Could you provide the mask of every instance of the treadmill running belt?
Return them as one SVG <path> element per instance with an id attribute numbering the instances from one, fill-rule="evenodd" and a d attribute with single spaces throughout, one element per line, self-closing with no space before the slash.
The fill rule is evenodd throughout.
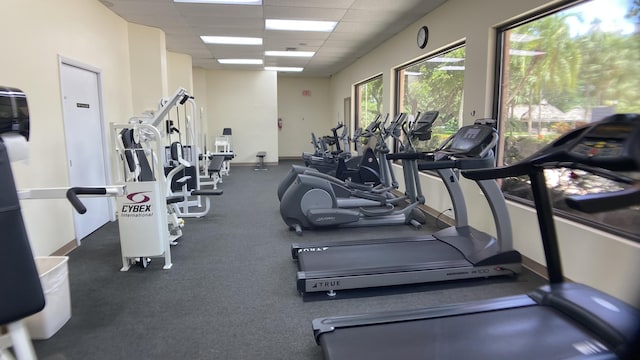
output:
<path id="1" fill-rule="evenodd" d="M 520 308 L 469 314 L 431 319 L 339 328 L 321 335 L 319 339 L 326 359 L 339 360 L 354 360 L 399 359 L 399 353 L 402 359 L 548 359 L 562 359 L 606 353 L 609 351 L 598 341 L 562 314 L 546 306 L 530 306 Z"/>
<path id="2" fill-rule="evenodd" d="M 328 270 L 339 271 L 353 269 L 359 269 L 375 267 L 382 268 L 403 267 L 426 264 L 436 267 L 468 266 L 469 264 L 460 252 L 448 244 L 435 240 L 427 240 L 423 241 L 411 241 L 373 244 L 328 246 L 323 251 L 307 252 L 302 252 L 298 256 L 300 270 L 310 272 Z"/>

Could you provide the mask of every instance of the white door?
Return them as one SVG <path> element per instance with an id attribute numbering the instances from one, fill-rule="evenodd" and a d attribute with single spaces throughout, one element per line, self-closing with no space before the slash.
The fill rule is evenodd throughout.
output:
<path id="1" fill-rule="evenodd" d="M 103 186 L 107 185 L 106 159 L 104 155 L 103 134 L 104 129 L 101 118 L 98 73 L 87 70 L 62 62 L 60 66 L 64 123 L 70 183 L 71 186 Z M 87 209 L 86 213 L 81 215 L 74 211 L 74 218 L 76 238 L 78 242 L 85 237 L 111 220 L 111 214 L 110 200 L 105 197 L 84 197 L 80 198 Z"/>

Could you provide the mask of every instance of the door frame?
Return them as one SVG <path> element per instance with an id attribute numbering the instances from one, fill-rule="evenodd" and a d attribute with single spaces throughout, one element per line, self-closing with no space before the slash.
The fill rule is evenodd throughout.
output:
<path id="1" fill-rule="evenodd" d="M 99 113 L 100 123 L 101 129 L 100 133 L 103 156 L 103 165 L 105 173 L 105 184 L 111 185 L 112 181 L 110 155 L 109 140 L 106 131 L 107 127 L 105 122 L 104 99 L 102 75 L 102 70 L 99 68 L 58 54 L 58 64 L 61 106 L 63 118 L 63 124 L 65 143 L 65 150 L 66 164 L 69 165 L 69 150 L 66 145 L 68 136 L 64 121 L 64 89 L 63 85 L 64 79 L 62 75 L 62 67 L 66 65 L 78 68 L 90 72 L 95 73 L 97 78 Z M 108 211 L 110 215 L 110 221 L 115 221 L 116 219 L 114 199 L 108 197 Z M 76 239 L 76 243 L 78 246 L 82 243 L 77 232 L 76 217 L 73 213 L 72 218 L 74 222 L 74 235 Z M 67 178 L 68 184 L 71 184 L 71 176 L 67 166 Z"/>

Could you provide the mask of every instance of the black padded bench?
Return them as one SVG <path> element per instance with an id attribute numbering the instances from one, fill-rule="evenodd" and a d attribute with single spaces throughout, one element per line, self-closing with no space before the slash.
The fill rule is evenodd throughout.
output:
<path id="1" fill-rule="evenodd" d="M 226 159 L 227 158 L 223 155 L 215 155 L 211 157 L 211 161 L 208 167 L 208 173 L 210 177 L 213 173 L 215 173 L 220 174 L 220 172 Z"/>
<path id="2" fill-rule="evenodd" d="M 256 168 L 253 169 L 255 170 L 268 170 L 264 165 L 264 159 L 266 156 L 266 151 L 259 151 L 256 155 L 257 159 L 258 157 L 258 162 Z"/>

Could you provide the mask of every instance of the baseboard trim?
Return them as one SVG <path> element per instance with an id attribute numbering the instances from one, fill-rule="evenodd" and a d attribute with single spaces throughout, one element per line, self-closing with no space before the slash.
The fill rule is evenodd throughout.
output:
<path id="1" fill-rule="evenodd" d="M 543 265 L 525 256 L 522 256 L 522 266 L 533 272 L 538 275 L 547 280 L 548 280 L 548 275 L 547 268 Z"/>
<path id="2" fill-rule="evenodd" d="M 67 255 L 76 248 L 77 248 L 77 241 L 74 239 L 64 245 L 63 246 L 52 253 L 51 256 L 65 256 Z"/>
<path id="3" fill-rule="evenodd" d="M 252 162 L 233 162 L 231 167 L 231 171 L 232 171 L 234 166 L 239 166 L 246 167 L 248 166 L 255 167 L 259 164 Z M 264 162 L 264 166 L 277 166 L 278 164 L 278 162 Z"/>

